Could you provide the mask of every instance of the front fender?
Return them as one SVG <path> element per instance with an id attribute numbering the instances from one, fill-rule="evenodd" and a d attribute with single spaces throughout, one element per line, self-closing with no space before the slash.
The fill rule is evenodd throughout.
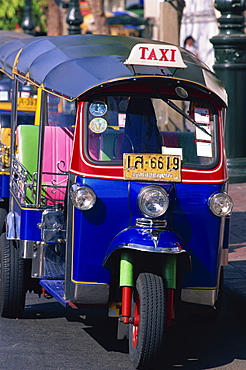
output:
<path id="1" fill-rule="evenodd" d="M 108 249 L 105 256 L 104 260 L 103 265 L 106 265 L 111 255 L 116 251 L 120 249 L 131 249 L 140 251 L 156 253 L 163 254 L 178 254 L 186 252 L 184 243 L 180 237 L 175 233 L 169 230 L 143 229 L 145 228 L 128 228 L 119 233 L 113 240 Z"/>
<path id="2" fill-rule="evenodd" d="M 7 231 L 6 235 L 7 239 L 16 240 L 16 239 L 20 239 L 20 217 L 17 212 L 16 212 L 13 211 L 8 213 L 6 223 L 6 227 Z"/>

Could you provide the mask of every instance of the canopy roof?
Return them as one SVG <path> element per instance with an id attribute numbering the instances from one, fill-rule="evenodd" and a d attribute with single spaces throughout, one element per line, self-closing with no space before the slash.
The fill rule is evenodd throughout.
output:
<path id="1" fill-rule="evenodd" d="M 158 41 L 148 40 L 141 38 L 119 36 L 97 35 L 72 35 L 68 36 L 25 38 L 2 44 L 0 40 L 0 70 L 12 78 L 16 75 L 56 95 L 65 97 L 69 100 L 73 100 L 91 89 L 123 79 L 144 78 L 160 76 L 164 78 L 169 76 L 162 69 L 155 67 L 143 67 L 138 70 L 133 66 L 124 64 L 135 44 L 149 44 L 168 45 Z M 174 68 L 171 73 L 173 78 L 180 79 L 193 82 L 206 88 L 220 98 L 222 104 L 226 105 L 226 93 L 222 84 L 215 74 L 192 54 L 179 47 L 183 61 L 187 68 Z"/>
<path id="2" fill-rule="evenodd" d="M 22 33 L 20 33 L 12 31 L 2 31 L 1 29 L 0 34 L 0 45 L 2 45 L 13 40 L 23 39 L 25 38 L 29 38 L 33 37 L 33 36 Z"/>

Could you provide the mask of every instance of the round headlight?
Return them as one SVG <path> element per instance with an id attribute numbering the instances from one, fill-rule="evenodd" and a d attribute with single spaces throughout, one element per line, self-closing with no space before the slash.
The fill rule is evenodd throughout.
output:
<path id="1" fill-rule="evenodd" d="M 73 205 L 80 210 L 87 210 L 91 209 L 94 205 L 96 201 L 96 196 L 93 190 L 90 188 L 86 186 L 82 186 L 79 184 L 73 184 L 70 189 L 70 194 Z"/>
<path id="2" fill-rule="evenodd" d="M 139 194 L 138 199 L 138 205 L 141 212 L 145 215 L 153 218 L 158 217 L 162 215 L 167 211 L 169 204 L 169 200 L 166 190 L 158 186 L 148 186 L 143 188 L 142 188 Z"/>
<path id="3" fill-rule="evenodd" d="M 221 216 L 221 217 L 229 215 L 231 212 L 233 207 L 233 203 L 231 198 L 228 194 L 224 193 L 219 193 L 212 195 L 209 200 L 209 205 L 211 212 L 217 216 Z"/>

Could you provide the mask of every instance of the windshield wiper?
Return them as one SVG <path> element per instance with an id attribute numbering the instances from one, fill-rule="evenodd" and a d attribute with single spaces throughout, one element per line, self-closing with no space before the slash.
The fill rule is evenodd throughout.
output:
<path id="1" fill-rule="evenodd" d="M 213 136 L 209 133 L 193 119 L 190 117 L 174 103 L 171 101 L 160 96 L 160 95 L 157 90 L 156 92 L 160 99 L 164 101 L 167 104 L 173 109 L 179 113 L 185 118 L 191 122 L 193 124 L 199 129 L 203 132 L 211 137 Z"/>

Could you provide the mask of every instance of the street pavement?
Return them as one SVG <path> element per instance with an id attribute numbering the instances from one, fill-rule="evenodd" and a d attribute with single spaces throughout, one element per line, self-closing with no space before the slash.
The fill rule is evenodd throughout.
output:
<path id="1" fill-rule="evenodd" d="M 229 195 L 232 197 L 234 205 L 231 220 L 229 246 L 229 264 L 224 269 L 224 297 L 226 305 L 235 312 L 236 315 L 239 315 L 246 320 L 246 183 L 239 183 L 235 184 L 229 184 Z"/>

